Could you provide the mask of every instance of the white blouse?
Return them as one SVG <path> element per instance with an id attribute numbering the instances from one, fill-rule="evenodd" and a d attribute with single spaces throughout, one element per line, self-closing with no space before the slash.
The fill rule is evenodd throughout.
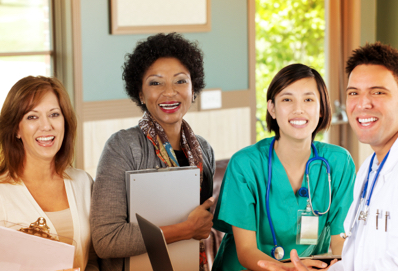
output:
<path id="1" fill-rule="evenodd" d="M 59 241 L 62 242 L 72 245 L 73 245 L 73 223 L 72 216 L 70 208 L 67 208 L 67 209 L 59 211 L 51 212 L 45 212 L 48 217 L 53 224 L 57 233 L 58 233 Z"/>
<path id="2" fill-rule="evenodd" d="M 95 259 L 92 264 L 88 264 L 89 256 L 89 252 L 91 244 L 91 236 L 89 220 L 91 192 L 93 180 L 85 171 L 73 168 L 69 168 L 65 171 L 72 179 L 64 179 L 64 182 L 72 220 L 73 240 L 76 241 L 75 248 L 74 268 L 80 267 L 82 271 L 85 270 L 99 270 Z M 5 220 L 14 223 L 28 225 L 36 220 L 40 217 L 44 217 L 50 229 L 50 233 L 59 235 L 53 221 L 39 206 L 24 184 L 12 184 L 0 183 L 0 220 Z"/>

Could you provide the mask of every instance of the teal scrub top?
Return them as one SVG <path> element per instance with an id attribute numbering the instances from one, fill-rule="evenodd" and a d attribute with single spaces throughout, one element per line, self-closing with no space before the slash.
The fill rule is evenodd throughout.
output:
<path id="1" fill-rule="evenodd" d="M 270 145 L 273 138 L 266 138 L 251 146 L 244 148 L 232 156 L 225 173 L 213 221 L 215 229 L 226 233 L 215 259 L 212 270 L 241 270 L 245 269 L 238 260 L 232 229 L 233 226 L 256 232 L 257 245 L 259 250 L 269 255 L 274 245 L 266 210 L 266 190 L 268 179 L 268 157 Z M 353 188 L 355 176 L 355 165 L 348 151 L 338 146 L 320 142 L 313 142 L 318 152 L 319 156 L 324 158 L 329 162 L 331 173 L 331 205 L 328 213 L 319 217 L 318 245 L 296 245 L 298 210 L 305 210 L 308 200 L 294 193 L 284 168 L 274 150 L 272 157 L 272 181 L 270 189 L 269 204 L 271 217 L 278 245 L 283 247 L 285 251 L 284 259 L 289 258 L 291 249 L 296 249 L 301 257 L 319 254 L 327 253 L 330 245 L 330 236 L 339 234 L 344 231 L 343 223 L 353 198 Z M 329 188 L 326 168 L 321 161 L 311 162 L 310 171 L 310 185 L 313 208 L 323 213 L 328 207 L 329 201 Z M 304 175 L 302 186 L 307 188 L 307 182 Z M 315 155 L 312 149 L 311 158 Z"/>

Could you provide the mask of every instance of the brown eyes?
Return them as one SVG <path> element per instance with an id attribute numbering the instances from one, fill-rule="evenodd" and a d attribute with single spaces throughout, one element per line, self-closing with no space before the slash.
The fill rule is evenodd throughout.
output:
<path id="1" fill-rule="evenodd" d="M 151 86 L 161 85 L 160 84 L 160 83 L 156 81 L 152 81 L 148 84 Z"/>
<path id="2" fill-rule="evenodd" d="M 38 119 L 38 117 L 34 115 L 30 115 L 25 119 L 29 120 L 33 120 Z M 53 118 L 57 117 L 61 115 L 61 114 L 57 112 L 55 113 L 50 114 L 50 117 Z"/>

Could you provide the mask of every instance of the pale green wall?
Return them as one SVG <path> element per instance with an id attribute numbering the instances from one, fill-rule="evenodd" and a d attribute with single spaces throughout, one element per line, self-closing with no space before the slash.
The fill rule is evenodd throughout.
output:
<path id="1" fill-rule="evenodd" d="M 128 98 L 124 91 L 122 77 L 122 67 L 126 53 L 131 53 L 137 42 L 147 37 L 149 35 L 109 35 L 109 9 L 108 0 L 82 0 L 81 6 L 82 41 L 83 97 L 84 102 L 93 101 L 98 101 Z M 211 32 L 193 33 L 182 33 L 186 38 L 198 41 L 204 53 L 206 88 L 220 88 L 224 91 L 248 89 L 249 72 L 248 61 L 247 2 L 242 0 L 211 0 L 211 20 L 212 28 Z"/>
<path id="2" fill-rule="evenodd" d="M 377 0 L 377 30 L 376 39 L 384 43 L 392 45 L 393 47 L 398 48 L 398 0 Z"/>
<path id="3" fill-rule="evenodd" d="M 361 45 L 365 45 L 366 43 L 367 42 L 372 43 L 376 41 L 376 19 L 377 11 L 376 13 L 377 7 L 377 0 L 362 0 L 361 3 Z"/>

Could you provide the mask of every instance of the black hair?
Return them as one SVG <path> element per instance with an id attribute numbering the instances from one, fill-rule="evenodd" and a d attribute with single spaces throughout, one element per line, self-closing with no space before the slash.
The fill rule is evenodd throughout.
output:
<path id="1" fill-rule="evenodd" d="M 144 111 L 146 110 L 146 105 L 141 103 L 139 95 L 142 90 L 142 80 L 145 73 L 154 62 L 160 58 L 166 57 L 164 58 L 170 57 L 178 59 L 188 70 L 190 73 L 194 95 L 196 96 L 202 91 L 205 86 L 204 80 L 203 53 L 198 47 L 197 43 L 188 41 L 179 34 L 175 33 L 166 34 L 160 33 L 149 37 L 145 40 L 138 43 L 132 54 L 127 54 L 122 77 L 125 82 L 125 89 L 129 97 Z"/>
<path id="2" fill-rule="evenodd" d="M 268 89 L 267 94 L 267 101 L 271 100 L 275 105 L 275 99 L 276 95 L 280 93 L 285 88 L 297 81 L 306 78 L 313 78 L 315 79 L 320 96 L 320 116 L 319 122 L 315 130 L 312 134 L 312 140 L 314 140 L 316 134 L 320 131 L 324 129 L 328 129 L 330 125 L 332 116 L 331 109 L 330 101 L 326 85 L 320 74 L 316 70 L 309 67 L 303 64 L 297 63 L 286 66 L 281 69 L 275 76 L 271 82 Z M 269 112 L 267 111 L 266 119 L 267 127 L 270 132 L 273 131 L 275 132 L 275 138 L 277 141 L 280 137 L 279 127 L 276 120 L 272 118 Z"/>
<path id="3" fill-rule="evenodd" d="M 382 44 L 381 42 L 377 42 L 372 44 L 367 43 L 366 45 L 354 50 L 352 54 L 347 61 L 346 70 L 348 77 L 357 65 L 381 65 L 385 67 L 392 72 L 397 82 L 398 80 L 398 50 L 394 48 L 389 45 Z"/>

